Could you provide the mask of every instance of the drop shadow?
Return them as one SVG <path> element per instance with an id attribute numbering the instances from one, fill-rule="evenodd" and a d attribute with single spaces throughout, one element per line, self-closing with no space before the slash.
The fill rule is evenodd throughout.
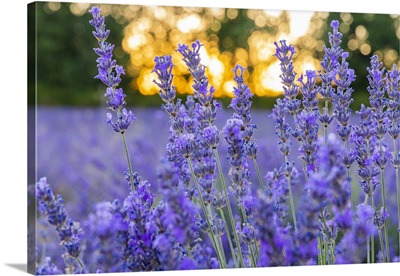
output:
<path id="1" fill-rule="evenodd" d="M 23 272 L 27 272 L 27 264 L 18 263 L 14 264 L 4 264 L 10 267 Z"/>

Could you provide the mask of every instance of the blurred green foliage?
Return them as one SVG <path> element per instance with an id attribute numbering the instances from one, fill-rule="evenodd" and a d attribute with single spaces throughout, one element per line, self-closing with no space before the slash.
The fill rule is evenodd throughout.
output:
<path id="1" fill-rule="evenodd" d="M 94 78 L 97 73 L 96 60 L 97 56 L 92 49 L 98 46 L 95 39 L 92 34 L 92 26 L 88 23 L 91 18 L 91 14 L 87 13 L 81 16 L 75 16 L 70 10 L 69 3 L 60 3 L 61 7 L 57 11 L 51 12 L 45 10 L 45 2 L 37 2 L 30 5 L 36 5 L 36 8 L 28 11 L 36 13 L 36 28 L 31 29 L 32 33 L 28 34 L 30 49 L 32 49 L 37 42 L 36 62 L 37 74 L 37 103 L 43 105 L 98 105 L 103 102 L 103 95 L 98 90 L 105 91 L 100 81 Z M 107 19 L 107 28 L 111 30 L 109 40 L 117 43 L 122 40 L 123 32 L 123 27 L 111 17 Z M 31 55 L 28 61 L 29 66 L 27 70 L 35 70 L 35 55 Z M 118 62 L 122 64 L 126 63 L 129 58 L 127 54 L 118 57 Z M 30 104 L 34 104 L 34 98 L 30 94 L 28 98 Z M 36 79 L 29 79 L 27 84 L 33 86 Z M 126 80 L 121 86 L 127 86 Z M 35 22 L 28 22 L 28 24 L 35 24 Z"/>
<path id="2" fill-rule="evenodd" d="M 37 105 L 63 105 L 96 106 L 105 104 L 103 96 L 105 88 L 100 81 L 94 79 L 97 71 L 93 48 L 98 46 L 92 34 L 92 26 L 87 22 L 92 18 L 88 12 L 78 17 L 70 12 L 70 3 L 62 3 L 58 10 L 52 11 L 46 10 L 46 2 L 37 2 L 29 5 L 35 5 L 27 12 L 35 12 L 34 16 L 28 17 L 30 26 L 35 25 L 35 17 L 36 16 L 36 28 L 28 28 L 28 40 L 30 55 L 28 55 L 28 69 L 31 76 L 36 69 L 37 78 L 28 78 L 28 85 L 31 91 L 37 84 Z M 390 15 L 376 14 L 351 14 L 351 19 L 346 32 L 344 32 L 342 45 L 345 50 L 350 52 L 349 64 L 356 72 L 357 78 L 354 84 L 356 105 L 367 102 L 368 94 L 366 90 L 368 83 L 366 77 L 369 64 L 369 58 L 377 51 L 384 53 L 385 49 L 399 49 L 399 41 L 397 37 L 394 19 Z M 221 21 L 221 27 L 217 34 L 220 42 L 229 39 L 229 44 L 220 43 L 220 51 L 228 50 L 227 45 L 232 49 L 238 47 L 247 48 L 247 39 L 253 30 L 258 29 L 242 10 L 234 20 L 225 19 Z M 162 103 L 158 96 L 143 96 L 137 91 L 133 91 L 128 84 L 129 76 L 125 75 L 121 86 L 128 96 L 127 102 L 136 106 L 158 106 Z M 356 28 L 362 24 L 368 31 L 367 39 L 371 47 L 369 54 L 365 55 L 357 49 L 351 51 L 348 47 L 350 38 L 355 36 Z M 107 17 L 107 28 L 111 30 L 109 42 L 120 46 L 125 25 L 117 23 L 113 17 Z M 272 107 L 275 102 L 275 98 L 259 97 L 254 97 L 254 107 Z M 119 47 L 117 60 L 119 64 L 124 65 L 129 61 L 129 55 Z M 343 14 L 330 12 L 327 23 L 334 19 L 343 22 Z M 28 98 L 28 104 L 35 104 L 34 93 L 29 93 Z M 324 33 L 323 40 L 328 46 L 328 32 Z M 324 52 L 315 52 L 316 57 L 321 58 Z M 36 56 L 33 52 L 36 42 L 37 48 Z M 231 100 L 226 98 L 221 100 L 227 103 Z"/>

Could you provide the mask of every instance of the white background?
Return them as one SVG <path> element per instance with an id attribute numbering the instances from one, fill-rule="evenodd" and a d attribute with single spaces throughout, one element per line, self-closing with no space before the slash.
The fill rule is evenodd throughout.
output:
<path id="1" fill-rule="evenodd" d="M 0 269 L 0 275 L 8 276 L 17 275 L 25 275 L 27 246 L 26 245 L 26 187 L 27 123 L 26 119 L 27 69 L 27 8 L 28 0 L 6 0 L 1 2 L 0 31 L 1 40 L 0 63 L 1 76 L 0 81 L 0 96 L 1 101 L 0 140 L 1 171 L 0 178 L 1 185 L 0 202 L 0 246 L 1 250 Z M 123 1 L 111 0 L 107 1 L 97 1 L 102 3 L 189 6 L 222 7 L 251 8 L 321 11 L 341 11 L 371 13 L 400 13 L 400 0 L 366 0 L 362 1 L 342 0 L 314 0 L 293 1 L 284 0 L 274 1 L 264 0 L 262 5 L 255 0 L 237 1 L 220 0 L 216 1 L 204 0 L 200 1 L 184 0 L 157 1 L 153 0 Z M 372 265 L 355 265 L 320 267 L 273 268 L 218 271 L 207 271 L 206 273 L 212 275 L 223 275 L 245 273 L 276 275 L 337 275 L 341 273 L 345 275 L 399 275 L 400 264 L 376 264 Z M 199 275 L 205 271 L 195 272 L 168 272 L 156 275 L 185 275 Z M 127 273 L 131 275 L 150 275 L 143 273 Z M 106 274 L 114 276 L 122 274 Z"/>

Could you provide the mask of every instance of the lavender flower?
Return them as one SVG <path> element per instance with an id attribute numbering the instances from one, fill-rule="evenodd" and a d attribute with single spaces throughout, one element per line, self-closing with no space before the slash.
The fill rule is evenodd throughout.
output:
<path id="1" fill-rule="evenodd" d="M 234 80 L 238 86 L 233 88 L 233 92 L 235 96 L 231 101 L 229 106 L 233 108 L 234 111 L 233 118 L 238 118 L 242 120 L 244 124 L 244 139 L 245 143 L 244 145 L 247 157 L 253 160 L 254 166 L 257 172 L 261 188 L 265 190 L 258 164 L 256 160 L 258 151 L 258 146 L 256 141 L 252 139 L 253 133 L 256 125 L 251 123 L 251 117 L 250 110 L 252 103 L 251 99 L 253 95 L 250 90 L 248 86 L 244 81 L 244 77 L 243 77 L 245 68 L 237 64 L 234 69 Z"/>
<path id="2" fill-rule="evenodd" d="M 357 208 L 353 225 L 350 231 L 345 234 L 336 248 L 336 252 L 335 252 L 337 264 L 352 263 L 358 263 L 362 262 L 367 254 L 367 244 L 369 241 L 368 237 L 374 233 L 374 228 L 373 221 L 374 211 L 372 207 L 364 204 L 359 204 Z"/>
<path id="3" fill-rule="evenodd" d="M 118 117 L 118 120 L 115 122 L 112 121 L 112 117 L 111 113 L 107 113 L 107 118 L 106 123 L 110 125 L 114 130 L 116 132 L 123 134 L 127 130 L 130 125 L 132 121 L 136 119 L 131 111 L 128 112 L 126 109 L 122 109 L 122 115 L 121 113 Z"/>
<path id="4" fill-rule="evenodd" d="M 46 257 L 42 265 L 37 267 L 36 270 L 36 275 L 58 275 L 63 273 L 57 268 L 57 266 L 53 263 L 51 262 L 51 258 L 50 257 Z"/>
<path id="5" fill-rule="evenodd" d="M 121 265 L 122 271 L 148 271 L 157 269 L 158 265 L 157 263 L 156 252 L 153 245 L 156 232 L 156 229 L 151 222 L 152 207 L 154 198 L 154 194 L 150 193 L 148 181 L 141 181 L 138 175 L 134 173 L 134 178 L 135 188 L 124 201 L 122 206 L 119 209 L 117 205 L 115 212 L 116 219 L 120 218 L 118 222 L 122 247 L 120 251 Z"/>
<path id="6" fill-rule="evenodd" d="M 107 113 L 106 123 L 110 125 L 115 131 L 121 133 L 128 165 L 129 175 L 128 182 L 129 180 L 132 190 L 134 189 L 132 181 L 133 173 L 125 136 L 125 132 L 135 118 L 132 112 L 125 109 L 126 103 L 123 99 L 126 97 L 121 88 L 117 88 L 121 81 L 121 75 L 125 73 L 123 67 L 117 64 L 116 60 L 111 59 L 113 58 L 112 52 L 115 46 L 112 44 L 106 41 L 110 32 L 111 31 L 105 29 L 105 17 L 100 15 L 101 9 L 94 5 L 89 11 L 94 18 L 88 22 L 96 29 L 92 33 L 96 38 L 100 47 L 93 50 L 100 57 L 96 60 L 99 74 L 95 78 L 100 79 L 107 87 L 105 95 L 108 99 L 107 106 L 117 114 L 117 122 L 113 122 L 111 113 Z"/>
<path id="7" fill-rule="evenodd" d="M 271 117 L 273 118 L 275 125 L 276 134 L 279 140 L 278 143 L 278 147 L 280 151 L 283 155 L 287 157 L 289 155 L 291 147 L 290 134 L 290 129 L 289 125 L 286 121 L 286 116 L 288 112 L 287 105 L 287 99 L 285 98 L 284 100 L 278 99 L 272 111 Z"/>
<path id="8" fill-rule="evenodd" d="M 233 116 L 242 120 L 244 124 L 245 128 L 244 133 L 244 140 L 248 143 L 252 139 L 253 131 L 257 126 L 251 123 L 251 118 L 250 109 L 252 104 L 251 99 L 253 95 L 250 90 L 247 84 L 244 83 L 244 76 L 243 78 L 245 68 L 239 65 L 235 65 L 237 66 L 233 70 L 235 75 L 234 76 L 234 80 L 238 86 L 233 88 L 233 92 L 235 96 L 231 101 L 230 106 L 235 112 Z"/>
<path id="9" fill-rule="evenodd" d="M 299 139 L 301 140 L 301 144 L 299 149 L 300 157 L 303 161 L 305 165 L 304 171 L 307 176 L 318 170 L 318 165 L 316 162 L 316 153 L 318 149 L 318 143 L 317 145 L 318 135 L 318 131 L 317 116 L 316 112 L 303 110 L 297 117 L 297 124 L 299 128 Z"/>
<path id="10" fill-rule="evenodd" d="M 190 177 L 188 165 L 185 159 L 185 156 L 182 156 L 180 149 L 181 137 L 188 127 L 188 124 L 196 124 L 196 118 L 192 110 L 186 110 L 184 106 L 181 103 L 180 99 L 175 100 L 176 94 L 175 86 L 172 85 L 173 77 L 172 71 L 173 65 L 171 56 L 162 56 L 158 57 L 155 57 L 155 66 L 152 72 L 156 73 L 158 80 L 152 80 L 160 89 L 159 94 L 164 103 L 161 107 L 169 114 L 170 126 L 171 124 L 169 142 L 166 147 L 168 160 L 173 163 L 180 169 L 179 179 L 187 188 L 186 193 L 190 193 L 190 189 L 189 185 Z M 194 109 L 190 100 L 188 100 L 188 104 L 191 109 Z M 188 131 L 189 135 L 194 135 L 192 131 Z"/>
<path id="11" fill-rule="evenodd" d="M 75 222 L 71 219 L 68 218 L 64 205 L 62 197 L 59 195 L 55 196 L 47 183 L 47 179 L 43 176 L 36 184 L 36 195 L 38 202 L 39 210 L 46 216 L 49 223 L 54 226 L 58 234 L 62 246 L 69 256 L 75 260 L 76 264 L 73 264 L 74 268 L 74 271 L 84 271 L 84 267 L 79 258 L 82 247 L 82 239 L 83 233 L 79 223 Z"/>
<path id="12" fill-rule="evenodd" d="M 300 104 L 301 104 L 300 100 L 296 99 L 298 92 L 298 86 L 294 83 L 296 74 L 294 68 L 292 60 L 295 53 L 294 47 L 291 45 L 287 45 L 285 40 L 280 40 L 280 47 L 275 41 L 274 43 L 276 47 L 276 51 L 275 55 L 280 62 L 281 70 L 282 74 L 280 76 L 283 86 L 284 91 L 283 95 L 288 99 L 287 107 L 289 112 L 294 116 L 299 112 L 301 108 Z"/>
<path id="13" fill-rule="evenodd" d="M 353 89 L 349 86 L 355 79 L 354 71 L 348 68 L 348 63 L 346 60 L 349 54 L 346 52 L 342 52 L 341 56 L 342 62 L 337 65 L 336 71 L 336 75 L 333 80 L 337 86 L 337 91 L 333 94 L 332 104 L 334 108 L 334 116 L 337 122 L 336 126 L 336 130 L 339 136 L 342 140 L 344 144 L 346 150 L 343 154 L 342 158 L 343 158 L 342 162 L 346 166 L 349 176 L 349 169 L 355 159 L 355 153 L 348 148 L 348 141 L 352 131 L 352 128 L 350 124 L 350 120 L 351 112 L 350 105 L 353 101 L 352 97 Z"/>
<path id="14" fill-rule="evenodd" d="M 392 165 L 395 169 L 395 174 L 397 195 L 396 199 L 397 205 L 398 231 L 399 235 L 398 240 L 399 244 L 398 248 L 400 253 L 400 179 L 399 174 L 400 160 L 400 156 L 398 148 L 398 139 L 400 132 L 400 113 L 399 109 L 400 101 L 400 72 L 395 64 L 394 64 L 392 68 L 387 75 L 387 93 L 388 97 L 387 106 L 387 115 L 390 122 L 389 124 L 388 131 L 389 135 L 392 137 L 393 143 L 393 152 L 391 160 Z"/>
<path id="15" fill-rule="evenodd" d="M 229 119 L 223 129 L 225 135 L 225 139 L 229 145 L 228 150 L 228 159 L 230 163 L 231 167 L 229 171 L 229 175 L 233 185 L 229 187 L 234 196 L 236 197 L 240 204 L 244 196 L 247 195 L 250 183 L 248 178 L 249 174 L 247 167 L 244 143 L 243 131 L 244 127 L 243 125 L 243 121 L 239 119 Z"/>
<path id="16" fill-rule="evenodd" d="M 89 11 L 94 18 L 88 22 L 96 29 L 92 32 L 98 42 L 99 48 L 94 48 L 94 52 L 100 57 L 97 59 L 98 67 L 98 74 L 95 78 L 99 79 L 108 87 L 104 96 L 108 97 L 107 106 L 112 110 L 116 112 L 118 116 L 118 123 L 111 123 L 111 114 L 107 113 L 107 121 L 113 128 L 116 132 L 124 132 L 135 119 L 131 112 L 123 111 L 125 118 L 120 115 L 121 110 L 127 105 L 124 99 L 126 97 L 121 88 L 117 88 L 121 81 L 121 75 L 125 73 L 123 67 L 117 64 L 117 61 L 112 59 L 113 55 L 114 45 L 106 41 L 110 33 L 110 30 L 106 30 L 105 25 L 105 17 L 100 15 L 101 10 L 96 5 Z M 125 115 L 129 114 L 129 116 Z"/>
<path id="17" fill-rule="evenodd" d="M 349 123 L 351 113 L 350 104 L 354 101 L 351 97 L 354 90 L 350 87 L 351 83 L 355 80 L 354 70 L 349 68 L 349 63 L 345 60 L 349 57 L 349 53 L 343 51 L 340 46 L 342 34 L 338 30 L 340 24 L 336 21 L 332 21 L 331 26 L 334 30 L 333 34 L 329 33 L 329 40 L 331 45 L 331 49 L 324 48 L 326 52 L 326 56 L 321 64 L 326 72 L 325 75 L 320 75 L 323 82 L 322 91 L 333 91 L 327 94 L 328 98 L 326 99 L 332 98 L 332 103 L 334 110 L 334 116 L 337 120 L 336 131 L 345 144 L 345 148 L 347 148 L 347 141 L 351 132 L 351 127 Z M 347 156 L 347 168 L 354 161 L 349 153 L 345 153 Z M 331 86 L 332 80 L 337 86 L 336 93 Z M 323 86 L 327 87 L 325 90 Z"/>
<path id="18" fill-rule="evenodd" d="M 277 204 L 275 190 L 272 190 L 270 194 L 267 193 L 261 194 L 255 199 L 256 211 L 254 226 L 255 235 L 260 244 L 260 256 L 257 265 L 262 267 L 267 266 L 279 266 L 288 265 L 290 262 L 291 256 L 290 256 L 292 244 L 289 233 L 279 222 L 279 209 L 276 208 Z M 273 187 L 272 185 L 268 187 Z"/>
<path id="19" fill-rule="evenodd" d="M 319 89 L 316 85 L 316 72 L 312 70 L 307 70 L 306 73 L 306 80 L 305 82 L 303 81 L 304 77 L 302 74 L 298 80 L 302 85 L 301 87 L 300 85 L 300 90 L 303 96 L 303 100 L 302 101 L 304 109 L 308 111 L 309 112 L 316 112 L 318 109 L 318 102 L 317 97 L 316 97 L 319 91 Z"/>
<path id="20" fill-rule="evenodd" d="M 86 252 L 94 252 L 91 254 L 85 254 L 85 262 L 91 264 L 91 271 L 95 271 L 99 269 L 103 272 L 118 272 L 120 267 L 119 264 L 119 255 L 115 250 L 115 242 L 114 238 L 116 237 L 117 233 L 112 211 L 112 204 L 108 202 L 100 202 L 95 205 L 95 212 L 90 214 L 85 226 L 85 232 L 92 238 L 86 242 Z"/>
<path id="21" fill-rule="evenodd" d="M 385 86 L 386 78 L 384 77 L 385 69 L 381 69 L 383 63 L 379 61 L 378 56 L 375 55 L 371 57 L 371 67 L 367 69 L 369 73 L 367 77 L 369 82 L 369 87 L 367 88 L 370 94 L 370 102 L 373 113 L 374 120 L 376 121 L 377 127 L 377 136 L 379 145 L 379 149 L 375 155 L 374 161 L 376 165 L 380 170 L 381 196 L 383 212 L 386 213 L 386 198 L 384 172 L 384 168 L 387 162 L 390 157 L 390 153 L 384 149 L 386 146 L 383 141 L 383 139 L 388 130 L 388 122 L 387 113 L 385 109 L 388 101 L 385 97 L 385 90 L 387 89 Z M 383 226 L 385 235 L 386 251 L 386 261 L 390 261 L 389 251 L 388 230 L 385 221 L 386 216 L 382 216 L 383 220 Z"/>
<path id="22" fill-rule="evenodd" d="M 332 87 L 332 82 L 334 79 L 336 74 L 336 70 L 335 70 L 338 65 L 338 60 L 341 55 L 343 51 L 340 46 L 342 41 L 341 40 L 342 34 L 338 31 L 339 25 L 339 21 L 333 20 L 330 25 L 333 29 L 333 34 L 329 32 L 328 37 L 331 48 L 327 48 L 324 44 L 323 48 L 325 53 L 323 59 L 320 63 L 323 70 L 318 73 L 322 81 L 321 90 L 320 92 L 325 101 L 328 101 L 332 99 L 334 95 L 334 90 Z M 325 109 L 324 111 L 329 111 Z"/>
<path id="23" fill-rule="evenodd" d="M 219 131 L 213 124 L 218 112 L 222 107 L 215 99 L 213 101 L 214 87 L 209 85 L 208 79 L 205 75 L 205 66 L 201 64 L 200 50 L 203 45 L 197 39 L 192 45 L 191 49 L 185 44 L 179 44 L 177 51 L 183 56 L 183 60 L 187 66 L 189 71 L 193 78 L 193 83 L 194 97 L 199 103 L 196 112 L 197 118 L 196 128 L 193 130 L 195 145 L 193 152 L 193 175 L 194 181 L 198 183 L 203 189 L 197 188 L 197 193 L 199 194 L 200 200 L 203 206 L 203 212 L 206 217 L 208 228 L 213 240 L 218 239 L 215 235 L 209 218 L 205 206 L 209 205 L 215 196 L 215 190 L 214 186 L 216 182 L 215 166 L 218 166 L 221 182 L 224 183 L 222 172 L 220 168 L 218 153 L 217 148 L 219 141 Z M 217 253 L 221 267 L 225 266 L 222 255 L 216 246 L 216 242 L 212 242 Z M 188 162 L 192 162 L 188 157 Z"/>
<path id="24" fill-rule="evenodd" d="M 310 197 L 313 199 L 309 204 L 313 202 L 316 208 L 314 210 L 319 212 L 319 227 L 321 242 L 320 246 L 327 247 L 329 254 L 320 256 L 322 263 L 335 263 L 335 257 L 333 254 L 337 236 L 339 231 L 343 234 L 352 228 L 352 213 L 350 201 L 350 180 L 346 174 L 346 169 L 341 160 L 344 150 L 333 135 L 328 136 L 327 144 L 320 147 L 317 157 L 320 168 L 318 172 L 314 173 L 311 177 L 307 185 Z M 328 207 L 332 211 L 333 217 L 328 211 Z"/>
<path id="25" fill-rule="evenodd" d="M 198 39 L 192 45 L 192 50 L 185 44 L 179 44 L 177 51 L 183 56 L 183 60 L 187 66 L 189 71 L 194 78 L 194 82 L 193 87 L 195 96 L 204 107 L 210 105 L 213 100 L 213 94 L 215 90 L 212 86 L 209 89 L 208 79 L 204 76 L 205 72 L 205 66 L 199 63 L 201 62 L 200 54 L 200 50 L 202 45 Z"/>

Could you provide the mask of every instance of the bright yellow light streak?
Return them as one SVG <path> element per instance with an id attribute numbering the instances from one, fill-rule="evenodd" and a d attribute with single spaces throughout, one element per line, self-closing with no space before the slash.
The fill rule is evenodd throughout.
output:
<path id="1" fill-rule="evenodd" d="M 270 59 L 275 53 L 275 48 L 274 44 L 269 43 L 265 43 L 264 45 L 265 46 L 261 48 L 257 51 L 258 53 L 258 59 L 261 61 L 265 61 Z"/>
<path id="2" fill-rule="evenodd" d="M 306 34 L 308 29 L 310 20 L 314 13 L 315 12 L 303 11 L 290 11 L 292 12 L 288 12 L 290 17 L 290 33 L 289 35 L 293 41 L 297 39 L 297 38 Z"/>
<path id="3" fill-rule="evenodd" d="M 314 62 L 307 58 L 304 58 L 304 60 L 301 65 L 299 72 L 299 74 L 303 73 L 303 75 L 306 71 L 311 70 L 315 71 L 316 69 L 314 63 Z"/>
<path id="4" fill-rule="evenodd" d="M 199 28 L 201 25 L 201 21 L 198 15 L 194 14 L 192 14 L 178 20 L 177 23 L 177 28 L 183 33 L 189 33 L 192 31 L 199 29 Z"/>
<path id="5" fill-rule="evenodd" d="M 149 31 L 153 23 L 150 19 L 151 18 L 142 18 L 137 24 L 135 27 L 136 30 L 144 33 Z"/>
<path id="6" fill-rule="evenodd" d="M 233 89 L 236 84 L 233 80 L 228 80 L 230 81 L 226 81 L 223 85 L 224 95 L 231 97 L 234 97 Z"/>
<path id="7" fill-rule="evenodd" d="M 216 55 L 212 55 L 210 58 L 208 66 L 209 72 L 215 77 L 222 77 L 223 74 L 225 69 L 224 64 L 220 61 Z"/>
<path id="8" fill-rule="evenodd" d="M 261 72 L 260 76 L 262 87 L 268 90 L 271 90 L 271 96 L 275 96 L 281 94 L 283 90 L 281 81 L 279 77 L 281 73 L 280 65 L 278 61 L 272 64 Z"/>
<path id="9" fill-rule="evenodd" d="M 154 74 L 150 72 L 153 70 L 151 69 L 146 68 L 146 69 L 141 70 L 140 75 L 137 80 L 138 88 L 139 86 L 139 91 L 144 95 L 153 95 L 157 93 L 158 93 L 158 91 L 157 87 L 153 81 L 154 77 Z"/>
<path id="10" fill-rule="evenodd" d="M 133 50 L 147 43 L 147 40 L 145 35 L 141 33 L 136 33 L 138 34 L 134 34 L 128 38 L 128 45 L 131 50 Z"/>
<path id="11" fill-rule="evenodd" d="M 201 47 L 200 52 L 201 64 L 203 64 L 203 65 L 208 67 L 210 62 L 210 57 L 206 49 L 206 47 Z"/>

